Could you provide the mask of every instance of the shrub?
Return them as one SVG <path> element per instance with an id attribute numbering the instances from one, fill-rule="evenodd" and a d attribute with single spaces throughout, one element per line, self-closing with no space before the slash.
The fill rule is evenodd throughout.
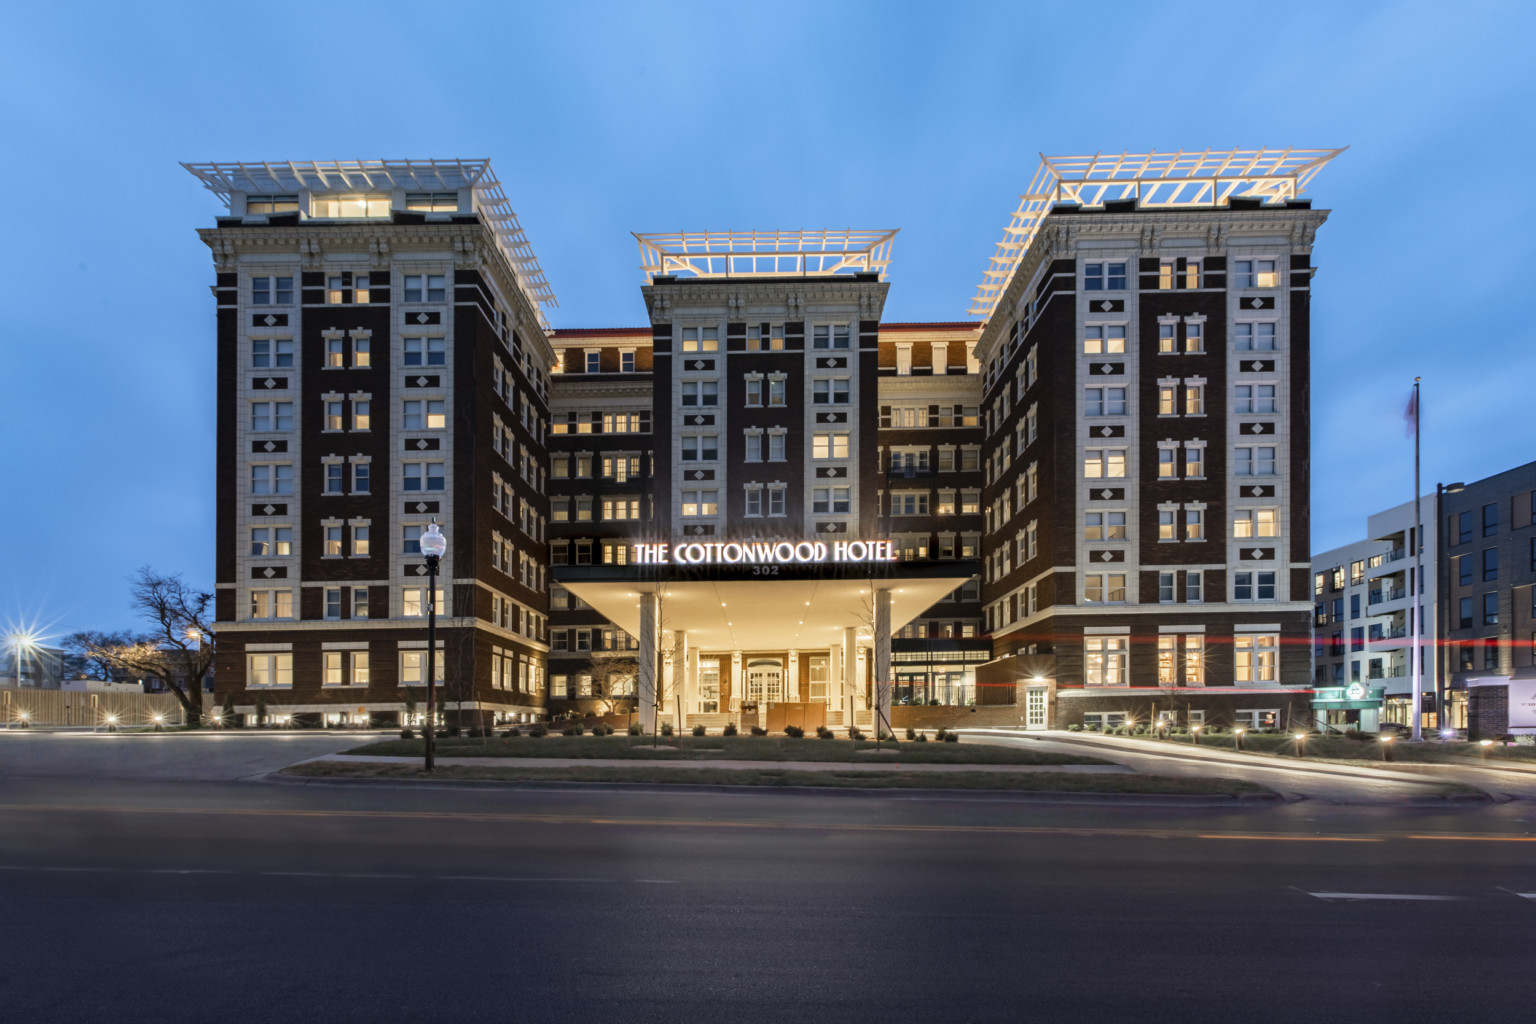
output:
<path id="1" fill-rule="evenodd" d="M 958 733 L 951 731 L 944 738 L 944 742 L 953 743 L 958 742 L 959 737 Z"/>
<path id="2" fill-rule="evenodd" d="M 401 739 L 409 740 L 414 739 L 415 735 L 413 729 L 406 727 L 401 730 L 400 735 Z"/>
<path id="3" fill-rule="evenodd" d="M 882 741 L 894 741 L 895 737 L 893 734 L 887 731 L 878 732 L 878 738 Z"/>
<path id="4" fill-rule="evenodd" d="M 941 742 L 946 741 L 949 734 L 947 728 L 942 727 L 937 730 L 935 736 L 935 740 Z"/>
<path id="5" fill-rule="evenodd" d="M 923 743 L 928 742 L 928 738 L 926 733 L 919 732 L 916 736 L 916 742 Z"/>
<path id="6" fill-rule="evenodd" d="M 752 736 L 759 737 L 765 737 L 767 734 L 767 729 L 760 726 L 752 726 L 750 731 Z"/>
<path id="7" fill-rule="evenodd" d="M 832 731 L 824 725 L 819 725 L 816 730 L 816 737 L 822 739 L 831 739 L 835 737 Z"/>
<path id="8" fill-rule="evenodd" d="M 693 737 L 703 737 L 707 735 L 707 731 L 704 725 L 700 724 L 696 724 L 691 730 Z"/>
<path id="9" fill-rule="evenodd" d="M 864 740 L 864 736 L 857 726 L 850 726 L 848 729 L 848 736 L 850 740 L 857 741 Z"/>
<path id="10" fill-rule="evenodd" d="M 661 735 L 669 737 L 673 735 L 673 725 L 669 722 L 664 722 L 661 726 Z"/>
<path id="11" fill-rule="evenodd" d="M 739 732 L 738 728 L 735 723 L 728 723 L 723 730 L 722 735 L 727 736 L 736 736 Z"/>
<path id="12" fill-rule="evenodd" d="M 461 726 L 457 724 L 453 724 L 448 727 L 448 736 L 455 738 L 459 738 L 462 734 L 462 730 Z"/>
<path id="13" fill-rule="evenodd" d="M 784 732 L 787 737 L 799 739 L 804 737 L 804 731 L 802 727 L 793 725 L 786 725 Z"/>
<path id="14" fill-rule="evenodd" d="M 643 732 L 639 723 L 631 722 L 628 727 L 628 734 L 631 736 L 638 736 Z"/>
<path id="15" fill-rule="evenodd" d="M 1350 729 L 1344 733 L 1344 739 L 1357 742 L 1364 742 L 1372 738 L 1358 729 Z"/>
<path id="16" fill-rule="evenodd" d="M 1083 728 L 1081 724 L 1075 723 L 1067 725 L 1067 731 L 1074 732 L 1081 732 Z"/>
<path id="17" fill-rule="evenodd" d="M 518 727 L 514 725 L 506 730 L 502 734 L 503 738 L 514 738 L 519 737 L 521 733 Z"/>
<path id="18" fill-rule="evenodd" d="M 928 701 L 929 706 L 935 706 L 933 707 L 941 706 L 941 701 L 937 698 L 933 698 Z"/>
<path id="19" fill-rule="evenodd" d="M 915 729 L 911 727 L 907 727 L 905 731 L 907 740 L 916 740 L 916 733 Z"/>
<path id="20" fill-rule="evenodd" d="M 571 723 L 562 728 L 561 732 L 563 736 L 572 737 L 584 735 L 585 730 L 581 724 L 577 723 Z"/>
<path id="21" fill-rule="evenodd" d="M 536 722 L 530 726 L 529 732 L 529 736 L 533 738 L 541 738 L 548 735 L 548 728 L 543 722 Z"/>

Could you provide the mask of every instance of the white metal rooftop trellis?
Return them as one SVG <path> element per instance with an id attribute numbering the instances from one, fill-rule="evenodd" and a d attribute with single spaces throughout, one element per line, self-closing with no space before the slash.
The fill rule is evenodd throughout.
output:
<path id="1" fill-rule="evenodd" d="M 1235 196 L 1260 199 L 1268 203 L 1280 203 L 1300 195 L 1319 170 L 1348 147 L 1333 149 L 1249 149 L 1107 154 L 1101 152 L 1090 156 L 1054 157 L 1041 154 L 1041 163 L 1002 237 L 969 309 L 969 314 L 989 319 L 1017 267 L 1038 232 L 1042 220 L 1058 201 L 1092 207 L 1116 200 L 1136 199 L 1139 207 L 1164 209 L 1221 206 Z"/>
<path id="2" fill-rule="evenodd" d="M 825 230 L 759 231 L 704 231 L 651 234 L 635 233 L 647 283 L 661 275 L 707 278 L 738 278 L 798 276 L 821 277 L 854 273 L 875 273 L 886 279 L 892 242 L 899 229 L 887 230 Z"/>
<path id="3" fill-rule="evenodd" d="M 439 160 L 280 161 L 276 162 L 181 163 L 227 204 L 233 191 L 254 194 L 280 194 L 304 191 L 331 193 L 399 188 L 408 191 L 452 191 L 466 186 L 474 189 L 477 207 L 492 228 L 502 252 L 512 266 L 525 293 L 543 317 L 543 307 L 559 305 L 524 232 L 487 159 Z"/>

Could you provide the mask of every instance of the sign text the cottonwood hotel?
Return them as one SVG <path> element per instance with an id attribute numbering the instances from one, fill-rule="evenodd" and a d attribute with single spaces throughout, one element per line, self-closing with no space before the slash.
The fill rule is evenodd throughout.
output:
<path id="1" fill-rule="evenodd" d="M 644 565 L 741 565 L 893 562 L 900 559 L 892 540 L 871 541 L 799 542 L 708 542 L 639 544 L 633 545 L 632 563 Z"/>

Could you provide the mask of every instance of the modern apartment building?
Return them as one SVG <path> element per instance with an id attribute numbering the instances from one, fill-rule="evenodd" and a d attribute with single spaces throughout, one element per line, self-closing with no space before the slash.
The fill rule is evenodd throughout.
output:
<path id="1" fill-rule="evenodd" d="M 418 532 L 435 518 L 450 539 L 438 609 L 448 701 L 503 720 L 562 711 L 633 713 L 641 724 L 902 725 L 929 704 L 1028 727 L 1110 723 L 1146 715 L 1278 726 L 1311 714 L 1307 461 L 1311 244 L 1326 216 L 1297 195 L 1333 152 L 1287 150 L 1048 160 L 993 260 L 969 321 L 884 323 L 893 231 L 706 232 L 639 236 L 646 322 L 630 327 L 549 330 L 540 310 L 553 299 L 517 221 L 484 161 L 189 166 L 228 206 L 202 237 L 215 254 L 219 357 L 219 681 L 248 709 L 256 695 L 332 722 L 399 717 L 420 697 L 427 599 Z"/>
<path id="2" fill-rule="evenodd" d="M 215 226 L 198 232 L 213 254 L 218 358 L 216 606 L 219 686 L 235 695 L 237 711 L 251 713 L 258 692 L 288 713 L 334 724 L 405 716 L 425 682 L 425 617 L 435 599 L 439 632 L 436 670 L 451 708 L 505 718 L 535 716 L 545 705 L 547 661 L 546 489 L 549 375 L 554 357 L 540 311 L 554 299 L 486 160 L 186 165 L 227 207 Z M 434 520 L 450 540 L 436 594 L 430 593 L 418 538 Z"/>
<path id="3" fill-rule="evenodd" d="M 1411 726 L 1415 606 L 1420 625 L 1421 725 L 1433 728 L 1439 677 L 1434 643 L 1438 625 L 1436 505 L 1434 496 L 1421 497 L 1418 526 L 1411 501 L 1369 516 L 1367 538 L 1312 556 L 1314 682 L 1320 698 L 1320 724 L 1338 728 L 1357 727 L 1371 732 L 1382 722 Z M 1415 566 L 1414 540 L 1418 528 L 1423 528 L 1422 579 Z"/>
<path id="4" fill-rule="evenodd" d="M 1446 713 L 1445 728 L 1467 729 L 1472 739 L 1536 733 L 1536 539 L 1536 465 L 1535 461 L 1472 483 L 1454 483 L 1438 489 L 1439 599 L 1439 674 Z"/>

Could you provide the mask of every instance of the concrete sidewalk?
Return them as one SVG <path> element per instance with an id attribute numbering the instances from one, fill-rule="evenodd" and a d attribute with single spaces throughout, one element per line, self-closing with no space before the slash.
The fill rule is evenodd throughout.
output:
<path id="1" fill-rule="evenodd" d="M 696 769 L 815 771 L 872 773 L 899 771 L 945 773 L 962 772 L 1108 774 L 1136 774 L 1135 769 L 1121 764 L 1095 765 L 939 764 L 748 760 L 687 760 L 602 758 L 488 757 L 436 757 L 435 764 L 439 766 L 514 766 L 543 768 L 600 767 L 638 768 L 647 767 Z M 340 763 L 420 764 L 423 758 L 373 755 L 327 755 L 304 760 L 297 764 Z"/>

